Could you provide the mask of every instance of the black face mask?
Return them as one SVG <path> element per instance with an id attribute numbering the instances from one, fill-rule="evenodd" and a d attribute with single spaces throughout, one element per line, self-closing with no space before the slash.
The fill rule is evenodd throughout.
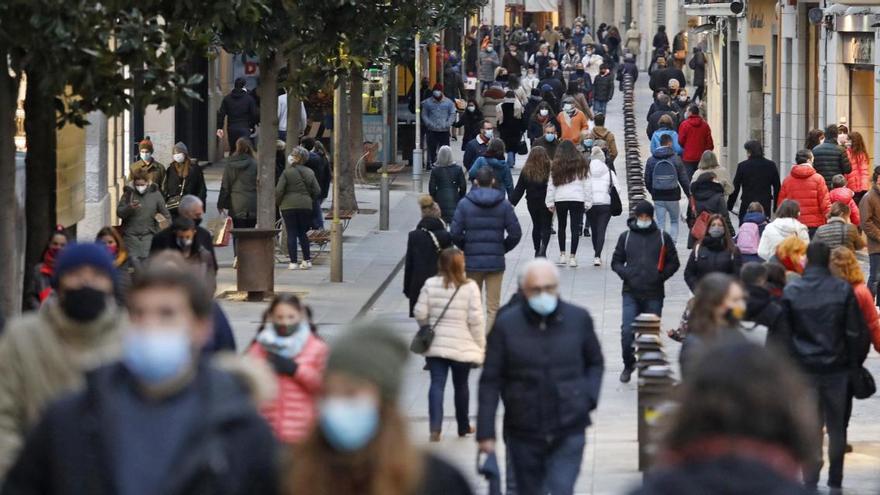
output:
<path id="1" fill-rule="evenodd" d="M 61 308 L 66 315 L 75 321 L 83 323 L 95 320 L 107 307 L 107 293 L 90 287 L 82 287 L 82 288 L 64 291 L 61 298 Z"/>
<path id="2" fill-rule="evenodd" d="M 194 223 L 196 227 L 200 226 L 203 220 L 202 218 L 197 218 L 193 220 Z"/>

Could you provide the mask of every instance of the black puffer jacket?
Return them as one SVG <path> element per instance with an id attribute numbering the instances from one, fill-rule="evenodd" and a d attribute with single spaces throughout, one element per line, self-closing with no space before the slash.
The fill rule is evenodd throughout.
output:
<path id="1" fill-rule="evenodd" d="M 413 316 L 413 309 L 425 282 L 429 278 L 436 275 L 438 271 L 437 264 L 440 250 L 452 246 L 451 236 L 441 220 L 434 218 L 423 218 L 413 231 L 409 233 L 405 260 L 403 293 L 410 300 L 410 316 Z"/>
<path id="2" fill-rule="evenodd" d="M 789 350 L 805 371 L 812 373 L 832 373 L 860 367 L 866 358 L 869 347 L 870 337 L 851 286 L 843 280 L 833 276 L 827 268 L 818 266 L 807 266 L 801 278 L 791 281 L 784 289 L 782 303 L 790 322 L 791 336 L 787 339 Z"/>
<path id="3" fill-rule="evenodd" d="M 315 152 L 309 152 L 309 157 L 305 164 L 314 174 L 319 186 L 321 190 L 320 195 L 320 199 L 325 199 L 329 196 L 331 179 L 331 173 L 330 166 L 326 158 Z"/>
<path id="4" fill-rule="evenodd" d="M 250 94 L 241 89 L 233 89 L 229 94 L 224 97 L 217 112 L 217 123 L 218 129 L 222 128 L 224 124 L 224 119 L 228 118 L 228 128 L 253 129 L 258 122 L 259 116 L 256 102 Z"/>
<path id="5" fill-rule="evenodd" d="M 833 189 L 832 180 L 833 176 L 839 174 L 845 175 L 851 173 L 851 165 L 844 149 L 835 143 L 826 139 L 825 142 L 813 148 L 812 152 L 814 157 L 813 167 L 825 180 L 829 191 Z"/>
<path id="6" fill-rule="evenodd" d="M 606 102 L 612 99 L 614 91 L 614 76 L 610 71 L 605 75 L 600 74 L 596 76 L 593 82 L 593 100 Z"/>
<path id="7" fill-rule="evenodd" d="M 647 228 L 638 228 L 635 218 L 630 218 L 627 223 L 629 230 L 620 235 L 612 259 L 612 269 L 623 281 L 623 293 L 629 293 L 638 298 L 661 298 L 665 296 L 664 283 L 679 269 L 680 264 L 674 242 L 668 233 L 660 231 L 654 222 Z M 658 267 L 660 261 L 661 249 L 665 246 L 666 251 L 663 270 L 659 272 Z"/>
<path id="8" fill-rule="evenodd" d="M 724 218 L 730 232 L 734 232 L 732 225 L 730 221 L 722 185 L 709 179 L 707 175 L 701 175 L 691 185 L 691 193 L 695 203 L 695 216 L 699 216 L 703 211 L 720 214 Z M 696 240 L 689 234 L 688 243 L 688 247 L 692 248 Z"/>
<path id="9" fill-rule="evenodd" d="M 531 181 L 522 174 L 520 174 L 512 196 L 509 199 L 512 205 L 516 206 L 522 198 L 524 194 L 529 204 L 545 204 L 546 195 L 549 178 L 542 182 Z"/>
<path id="10" fill-rule="evenodd" d="M 458 203 L 467 193 L 467 184 L 462 167 L 456 163 L 446 166 L 434 167 L 431 172 L 429 182 L 429 193 L 441 209 L 443 221 L 451 223 L 453 217 Z"/>
<path id="11" fill-rule="evenodd" d="M 497 314 L 494 328 L 488 337 L 484 368 L 480 379 L 477 430 L 477 440 L 497 438 L 495 428 L 499 397 L 504 400 L 504 428 L 506 433 L 515 437 L 543 439 L 560 437 L 570 433 L 581 432 L 591 424 L 590 413 L 598 404 L 604 366 L 603 357 L 590 315 L 585 309 L 560 301 L 555 312 L 543 318 L 521 302 Z"/>
<path id="12" fill-rule="evenodd" d="M 696 245 L 688 259 L 684 274 L 685 282 L 693 292 L 698 282 L 707 274 L 717 272 L 738 276 L 742 264 L 741 255 L 735 247 L 731 250 L 727 248 L 723 238 L 713 238 L 707 235 L 700 244 Z"/>

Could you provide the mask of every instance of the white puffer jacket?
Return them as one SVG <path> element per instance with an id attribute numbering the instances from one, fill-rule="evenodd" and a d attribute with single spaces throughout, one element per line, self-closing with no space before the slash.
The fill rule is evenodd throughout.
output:
<path id="1" fill-rule="evenodd" d="M 590 172 L 586 180 L 587 184 L 587 209 L 592 206 L 597 205 L 611 205 L 611 198 L 609 190 L 612 183 L 620 194 L 620 186 L 616 174 L 608 168 L 605 162 L 600 160 L 591 160 L 590 165 Z"/>
<path id="2" fill-rule="evenodd" d="M 486 344 L 485 325 L 483 313 L 482 300 L 479 288 L 475 282 L 471 280 L 462 285 L 442 319 L 437 321 L 455 291 L 454 286 L 444 287 L 443 276 L 435 276 L 428 279 L 424 285 L 414 309 L 414 315 L 417 321 L 435 325 L 435 337 L 425 356 L 445 358 L 459 362 L 483 364 Z"/>
<path id="3" fill-rule="evenodd" d="M 576 202 L 586 202 L 588 197 L 588 192 L 587 183 L 585 178 L 581 178 L 560 186 L 554 185 L 552 175 L 551 176 L 548 185 L 545 203 L 548 208 L 554 207 L 556 202 L 563 202 L 567 201 Z"/>
<path id="4" fill-rule="evenodd" d="M 771 222 L 765 227 L 760 240 L 757 255 L 766 261 L 776 254 L 776 249 L 780 243 L 788 237 L 793 235 L 797 236 L 805 242 L 809 243 L 810 241 L 807 227 L 794 218 L 777 218 Z"/>

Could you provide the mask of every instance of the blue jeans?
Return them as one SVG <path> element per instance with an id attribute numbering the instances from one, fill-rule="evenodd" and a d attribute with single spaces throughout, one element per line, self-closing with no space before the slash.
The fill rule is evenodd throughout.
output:
<path id="1" fill-rule="evenodd" d="M 297 241 L 299 240 L 303 253 L 303 258 L 306 262 L 311 260 L 310 253 L 310 244 L 307 233 L 310 229 L 312 211 L 303 209 L 281 210 L 287 234 L 288 253 L 291 263 L 297 263 Z"/>
<path id="2" fill-rule="evenodd" d="M 511 151 L 509 150 L 505 153 L 507 153 L 507 164 L 511 172 L 514 168 L 516 161 L 516 151 Z"/>
<path id="3" fill-rule="evenodd" d="M 594 100 L 592 108 L 594 114 L 606 114 L 607 101 Z"/>
<path id="4" fill-rule="evenodd" d="M 658 228 L 665 231 L 666 219 L 668 214 L 670 226 L 667 231 L 674 241 L 677 240 L 680 217 L 680 205 L 678 201 L 663 201 L 659 200 L 654 202 L 655 212 L 655 218 Z"/>
<path id="5" fill-rule="evenodd" d="M 324 230 L 324 213 L 321 207 L 323 200 L 320 198 L 314 200 L 312 214 L 313 222 L 312 227 L 316 230 Z"/>
<path id="6" fill-rule="evenodd" d="M 566 436 L 546 439 L 533 439 L 519 438 L 509 435 L 506 440 L 507 454 L 512 460 L 516 482 L 517 493 L 525 495 L 538 494 L 567 495 L 573 494 L 575 485 L 581 466 L 585 444 L 585 432 L 578 432 Z"/>
<path id="7" fill-rule="evenodd" d="M 626 368 L 633 369 L 636 362 L 633 345 L 635 336 L 631 326 L 637 316 L 643 313 L 650 313 L 658 316 L 662 316 L 663 298 L 642 298 L 634 296 L 628 292 L 624 292 L 622 302 L 622 325 L 621 330 L 622 334 L 621 338 L 623 362 Z"/>
<path id="8" fill-rule="evenodd" d="M 869 276 L 867 284 L 872 293 L 876 299 L 877 291 L 877 287 L 880 282 L 880 254 L 869 254 Z"/>
<path id="9" fill-rule="evenodd" d="M 468 378 L 471 368 L 471 364 L 435 357 L 427 357 L 426 360 L 431 379 L 428 396 L 429 408 L 429 426 L 431 432 L 441 432 L 443 417 L 444 392 L 449 370 L 451 369 L 454 389 L 454 400 L 458 430 L 458 435 L 465 435 L 470 431 L 469 412 L 469 389 Z"/>

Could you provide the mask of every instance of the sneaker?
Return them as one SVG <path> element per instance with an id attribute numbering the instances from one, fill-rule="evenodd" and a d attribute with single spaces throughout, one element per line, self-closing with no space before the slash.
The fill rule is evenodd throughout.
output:
<path id="1" fill-rule="evenodd" d="M 302 261 L 300 265 L 300 269 L 304 270 L 308 270 L 312 268 L 312 262 L 308 260 L 304 260 L 306 261 Z"/>
<path id="2" fill-rule="evenodd" d="M 571 255 L 568 265 L 569 267 L 576 268 L 578 265 L 575 255 Z"/>
<path id="3" fill-rule="evenodd" d="M 563 265 L 563 266 L 568 264 L 568 255 L 565 253 L 561 253 L 559 260 L 557 264 L 559 265 Z"/>
<path id="4" fill-rule="evenodd" d="M 439 442 L 441 437 L 441 433 L 439 432 L 431 432 L 430 434 L 429 441 L 432 442 Z"/>
<path id="5" fill-rule="evenodd" d="M 632 368 L 625 367 L 621 373 L 619 379 L 621 383 L 629 383 L 634 369 Z"/>
<path id="6" fill-rule="evenodd" d="M 299 264 L 295 262 L 291 262 L 288 266 L 288 270 L 298 270 L 299 268 Z"/>
<path id="7" fill-rule="evenodd" d="M 593 264 L 593 266 L 601 266 L 601 259 L 598 257 L 594 257 Z"/>

